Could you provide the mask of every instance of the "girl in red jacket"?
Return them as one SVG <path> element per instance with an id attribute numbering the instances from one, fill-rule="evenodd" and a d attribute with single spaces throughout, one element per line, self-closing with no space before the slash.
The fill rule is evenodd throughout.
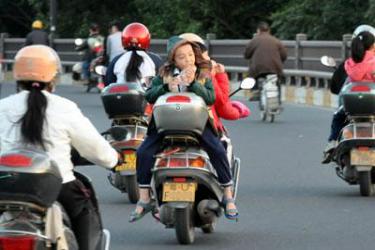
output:
<path id="1" fill-rule="evenodd" d="M 345 63 L 345 69 L 351 81 L 358 82 L 375 82 L 375 47 L 374 43 L 375 39 L 373 35 L 369 32 L 365 31 L 360 33 L 352 40 L 351 49 L 351 57 Z"/>

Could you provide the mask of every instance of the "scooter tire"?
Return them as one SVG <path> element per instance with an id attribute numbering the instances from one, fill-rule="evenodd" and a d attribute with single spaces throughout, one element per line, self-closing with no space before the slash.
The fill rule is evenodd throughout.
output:
<path id="1" fill-rule="evenodd" d="M 372 184 L 371 177 L 371 172 L 369 171 L 362 171 L 358 172 L 358 179 L 360 190 L 361 197 L 362 196 L 367 197 L 371 196 L 374 192 L 374 184 Z"/>
<path id="2" fill-rule="evenodd" d="M 139 193 L 138 184 L 137 180 L 136 175 L 125 176 L 125 183 L 126 191 L 128 194 L 128 198 L 131 203 L 136 204 L 139 199 Z"/>
<path id="3" fill-rule="evenodd" d="M 271 114 L 270 117 L 270 122 L 273 123 L 275 119 L 275 115 L 273 114 Z"/>
<path id="4" fill-rule="evenodd" d="M 266 111 L 260 111 L 261 120 L 264 121 L 266 121 L 267 117 L 267 115 Z"/>
<path id="5" fill-rule="evenodd" d="M 176 236 L 179 243 L 184 245 L 188 244 L 192 244 L 194 242 L 195 234 L 195 230 L 193 222 L 193 216 L 192 205 L 190 205 L 184 208 L 176 208 L 175 211 L 175 226 Z"/>

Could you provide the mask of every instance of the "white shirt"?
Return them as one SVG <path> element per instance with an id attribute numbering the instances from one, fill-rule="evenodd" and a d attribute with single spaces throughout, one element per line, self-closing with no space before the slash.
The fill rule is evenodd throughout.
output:
<path id="1" fill-rule="evenodd" d="M 127 51 L 117 60 L 114 66 L 114 75 L 115 73 L 117 79 L 116 83 L 124 83 L 126 82 L 126 78 L 125 71 L 128 65 L 130 59 L 133 52 L 131 51 Z M 141 78 L 152 77 L 156 75 L 155 66 L 156 68 L 155 64 L 152 59 L 147 53 L 143 51 L 137 50 L 136 53 L 142 57 L 143 61 L 139 67 L 140 72 L 141 74 Z M 141 83 L 141 79 L 137 82 Z"/>
<path id="2" fill-rule="evenodd" d="M 123 48 L 121 38 L 121 34 L 123 34 L 119 31 L 108 36 L 107 41 L 106 48 L 106 52 L 109 57 L 109 62 L 111 62 L 115 56 L 119 55 L 125 51 Z"/>
<path id="3" fill-rule="evenodd" d="M 63 183 L 69 182 L 75 179 L 73 172 L 73 165 L 71 161 L 71 145 L 77 149 L 81 156 L 94 163 L 110 169 L 115 166 L 118 160 L 117 153 L 101 135 L 97 131 L 90 121 L 85 117 L 75 103 L 69 100 L 45 91 L 42 92 L 47 98 L 46 121 L 43 128 L 43 137 L 45 140 L 46 153 L 57 163 L 63 178 Z M 20 123 L 18 122 L 27 110 L 27 99 L 30 91 L 23 91 L 0 100 L 0 154 L 15 148 L 19 148 L 23 146 L 22 138 L 20 130 Z"/>

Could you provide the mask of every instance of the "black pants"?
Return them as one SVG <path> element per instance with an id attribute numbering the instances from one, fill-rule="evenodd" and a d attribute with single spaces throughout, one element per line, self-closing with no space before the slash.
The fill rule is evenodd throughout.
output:
<path id="1" fill-rule="evenodd" d="M 202 134 L 200 142 L 202 147 L 206 150 L 212 164 L 216 170 L 218 175 L 218 181 L 224 186 L 228 186 L 232 185 L 232 178 L 231 174 L 228 160 L 225 149 L 219 138 L 215 135 L 210 127 L 206 125 L 206 127 Z M 155 129 L 151 129 L 151 130 L 137 151 L 137 158 L 136 162 L 137 170 L 137 176 L 138 182 L 140 187 L 150 187 L 151 177 L 152 179 L 152 174 L 151 170 L 156 160 L 155 155 L 161 148 L 163 136 L 157 133 Z"/>
<path id="2" fill-rule="evenodd" d="M 71 221 L 73 231 L 77 239 L 80 250 L 99 250 L 101 246 L 102 234 L 102 227 L 99 212 L 96 204 L 94 204 L 92 197 L 93 194 L 91 190 L 84 185 L 80 180 L 76 179 L 76 180 L 63 184 L 58 200 L 63 206 L 67 213 Z"/>

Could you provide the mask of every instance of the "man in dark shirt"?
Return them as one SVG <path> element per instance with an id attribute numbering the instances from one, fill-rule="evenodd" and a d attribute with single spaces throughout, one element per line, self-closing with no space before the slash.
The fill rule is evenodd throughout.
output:
<path id="1" fill-rule="evenodd" d="M 29 33 L 27 34 L 26 39 L 25 46 L 38 44 L 47 45 L 48 47 L 49 43 L 48 33 L 41 29 L 43 29 L 43 23 L 39 20 L 35 20 L 32 24 L 32 28 L 33 30 Z"/>

